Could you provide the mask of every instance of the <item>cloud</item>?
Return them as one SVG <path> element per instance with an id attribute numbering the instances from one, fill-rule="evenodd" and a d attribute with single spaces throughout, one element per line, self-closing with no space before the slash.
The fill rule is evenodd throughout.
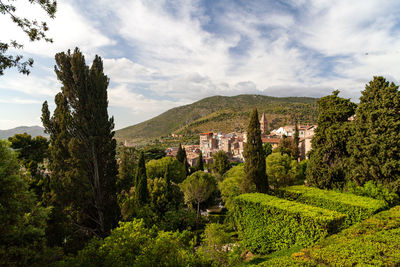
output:
<path id="1" fill-rule="evenodd" d="M 18 74 L 10 75 L 11 76 L 15 77 L 10 79 L 6 79 L 0 83 L 0 89 L 16 91 L 24 93 L 30 97 L 35 96 L 54 96 L 59 91 L 60 85 L 55 76 L 34 76 L 36 75 L 23 76 Z"/>
<path id="2" fill-rule="evenodd" d="M 24 99 L 16 97 L 15 98 L 5 99 L 0 99 L 0 103 L 15 104 L 41 104 L 42 102 L 37 100 L 31 99 Z"/>

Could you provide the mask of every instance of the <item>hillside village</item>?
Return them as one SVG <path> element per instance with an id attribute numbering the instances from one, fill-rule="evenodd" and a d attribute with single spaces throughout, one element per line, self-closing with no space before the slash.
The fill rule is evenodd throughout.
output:
<path id="1" fill-rule="evenodd" d="M 201 151 L 204 163 L 208 164 L 213 162 L 213 155 L 220 150 L 224 151 L 232 162 L 244 162 L 244 158 L 243 154 L 244 150 L 244 145 L 247 140 L 246 132 L 233 132 L 229 133 L 213 132 L 206 132 L 199 135 L 199 145 L 184 145 L 183 147 L 187 154 L 187 159 L 190 166 L 196 166 L 199 159 L 200 151 Z M 271 129 L 270 124 L 267 119 L 265 113 L 263 113 L 260 119 L 261 138 L 264 145 L 265 144 L 269 143 L 273 149 L 277 148 L 282 138 L 294 136 L 296 125 L 289 125 L 281 127 L 277 129 Z M 311 149 L 311 140 L 317 125 L 297 125 L 299 134 L 299 146 L 300 156 L 299 160 L 307 159 L 307 154 Z M 178 147 L 170 147 L 166 149 L 166 156 L 175 157 L 178 151 Z"/>

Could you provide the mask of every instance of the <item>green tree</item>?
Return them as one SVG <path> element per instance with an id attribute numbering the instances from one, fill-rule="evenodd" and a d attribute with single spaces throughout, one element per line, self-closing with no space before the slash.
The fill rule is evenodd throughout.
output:
<path id="1" fill-rule="evenodd" d="M 67 148 L 68 154 L 65 158 L 56 158 L 64 162 L 68 162 L 65 167 L 66 169 L 50 165 L 52 173 L 55 167 L 55 172 L 61 175 L 61 184 L 54 185 L 61 195 L 70 192 L 74 192 L 65 198 L 60 198 L 72 219 L 74 225 L 78 231 L 92 235 L 106 236 L 116 225 L 120 216 L 116 198 L 116 188 L 117 166 L 115 156 L 116 143 L 114 137 L 114 125 L 113 118 L 109 118 L 107 110 L 108 106 L 107 91 L 109 80 L 103 72 L 103 65 L 100 57 L 96 55 L 90 68 L 86 65 L 84 55 L 76 48 L 74 52 L 60 53 L 55 55 L 56 63 L 55 70 L 57 77 L 62 84 L 61 93 L 56 99 L 56 104 L 61 105 L 59 110 L 62 114 L 60 118 L 55 114 L 51 120 L 46 104 L 43 108 L 43 119 L 46 131 L 50 133 L 52 150 L 57 151 Z M 62 121 L 62 130 L 60 133 L 56 127 Z"/>
<path id="2" fill-rule="evenodd" d="M 394 83 L 389 83 L 384 77 L 375 77 L 366 86 L 360 98 L 360 102 L 357 108 L 354 123 L 354 131 L 353 135 L 350 139 L 349 148 L 351 155 L 351 176 L 353 181 L 359 185 L 363 185 L 367 181 L 371 180 L 385 184 L 400 193 L 400 94 L 398 88 Z"/>
<path id="3" fill-rule="evenodd" d="M 184 200 L 187 205 L 192 205 L 192 203 L 197 203 L 197 216 L 201 215 L 200 214 L 200 204 L 208 200 L 213 193 L 216 189 L 216 183 L 215 179 L 211 174 L 200 171 L 197 171 L 191 175 L 186 178 L 180 185 L 181 189 L 184 194 Z"/>
<path id="4" fill-rule="evenodd" d="M 186 153 L 184 149 L 182 147 L 180 143 L 178 149 L 177 153 L 176 158 L 179 162 L 183 163 L 185 158 L 186 158 Z"/>
<path id="5" fill-rule="evenodd" d="M 213 155 L 213 161 L 214 161 L 213 165 L 213 169 L 214 171 L 222 176 L 224 173 L 230 169 L 229 159 L 227 155 L 224 151 L 220 150 L 218 152 Z"/>
<path id="6" fill-rule="evenodd" d="M 136 172 L 135 195 L 135 199 L 137 203 L 137 204 L 142 205 L 148 202 L 149 194 L 147 186 L 147 178 L 145 162 L 144 157 L 144 153 L 142 152 L 139 157 L 138 164 Z"/>
<path id="7" fill-rule="evenodd" d="M 295 124 L 295 132 L 293 138 L 293 146 L 291 155 L 293 159 L 298 160 L 300 156 L 300 151 L 299 146 L 300 142 L 299 133 L 297 122 Z"/>
<path id="8" fill-rule="evenodd" d="M 264 153 L 265 157 L 266 157 L 272 153 L 272 145 L 269 143 L 264 143 L 263 146 Z"/>
<path id="9" fill-rule="evenodd" d="M 264 193 L 268 191 L 268 181 L 266 176 L 265 167 L 265 154 L 263 150 L 261 137 L 261 133 L 257 109 L 254 109 L 251 115 L 249 124 L 247 130 L 247 141 L 244 148 L 245 168 L 245 176 L 242 182 L 243 191 L 247 192 L 250 191 L 251 184 L 255 184 L 257 192 Z"/>
<path id="10" fill-rule="evenodd" d="M 11 21 L 17 25 L 28 37 L 30 41 L 38 41 L 43 39 L 47 42 L 52 42 L 52 39 L 47 37 L 45 32 L 49 29 L 46 22 L 39 22 L 35 20 L 22 17 L 19 14 L 13 0 L 4 0 L 0 2 L 0 14 L 5 15 L 10 17 Z M 29 66 L 31 68 L 34 62 L 31 57 L 27 61 L 23 61 L 23 55 L 16 55 L 6 54 L 9 49 L 19 49 L 23 48 L 23 45 L 13 40 L 9 42 L 0 42 L 0 76 L 4 75 L 4 70 L 8 68 L 17 67 L 19 72 L 25 74 L 30 74 Z M 39 5 L 51 18 L 55 18 L 56 8 L 56 1 L 50 0 L 45 0 L 35 1 L 31 0 L 30 3 Z"/>
<path id="11" fill-rule="evenodd" d="M 167 170 L 168 167 L 169 169 L 169 177 L 171 181 L 175 183 L 179 183 L 183 181 L 186 177 L 186 174 L 185 169 L 183 164 L 176 159 L 171 157 L 165 157 L 163 158 L 149 161 L 146 165 L 147 176 L 152 179 L 157 178 L 164 177 L 165 173 Z"/>
<path id="12" fill-rule="evenodd" d="M 346 168 L 346 163 L 349 159 L 349 153 L 347 149 L 347 144 L 351 135 L 349 117 L 353 115 L 356 107 L 357 106 L 348 99 L 338 97 L 339 91 L 335 91 L 330 95 L 322 98 L 318 101 L 319 109 L 318 126 L 312 140 L 312 149 L 307 168 L 307 180 L 310 184 L 320 188 L 332 189 L 333 188 L 342 188 L 345 182 L 347 173 Z"/>
<path id="13" fill-rule="evenodd" d="M 0 240 L 0 266 L 29 266 L 37 264 L 40 265 L 44 259 L 42 258 L 46 243 L 45 236 L 46 221 L 48 210 L 36 204 L 36 199 L 34 194 L 29 190 L 27 182 L 22 178 L 19 165 L 15 155 L 9 148 L 5 141 L 0 140 L 0 227 L 1 231 Z"/>
<path id="14" fill-rule="evenodd" d="M 294 150 L 293 149 L 295 145 L 294 142 L 293 138 L 289 137 L 284 135 L 280 140 L 279 143 L 278 147 L 274 150 L 274 152 L 278 152 L 282 154 L 286 154 L 290 156 L 292 156 Z"/>
<path id="15" fill-rule="evenodd" d="M 198 161 L 196 166 L 196 170 L 204 171 L 204 165 L 203 158 L 201 150 L 199 156 Z"/>
<path id="16" fill-rule="evenodd" d="M 30 188 L 34 190 L 35 194 L 39 197 L 40 201 L 42 201 L 44 191 L 49 191 L 43 187 L 47 187 L 47 180 L 44 174 L 45 167 L 44 166 L 44 160 L 47 156 L 48 152 L 48 147 L 49 143 L 47 139 L 41 136 L 37 136 L 32 138 L 29 134 L 26 133 L 22 134 L 17 134 L 12 137 L 7 138 L 11 143 L 11 147 L 17 151 L 17 157 L 28 172 L 29 182 Z"/>
<path id="17" fill-rule="evenodd" d="M 137 158 L 136 149 L 133 147 L 127 147 L 123 146 L 120 150 L 120 160 L 119 164 L 118 173 L 117 187 L 119 192 L 122 190 L 129 191 L 129 190 L 133 185 L 134 187 L 134 177 L 136 166 Z"/>
<path id="18" fill-rule="evenodd" d="M 239 165 L 234 167 L 227 171 L 223 176 L 223 180 L 218 183 L 218 188 L 221 193 L 221 197 L 225 204 L 225 206 L 229 211 L 233 206 L 233 202 L 234 198 L 244 192 L 241 191 L 241 184 L 243 179 L 245 175 L 244 168 L 244 164 Z M 255 186 L 253 183 L 250 188 L 249 192 L 255 192 L 256 190 Z"/>
<path id="19" fill-rule="evenodd" d="M 286 154 L 282 154 L 276 152 L 269 155 L 266 159 L 266 170 L 269 182 L 269 184 L 274 186 L 274 188 L 291 185 L 295 182 L 296 178 L 300 171 L 298 164 L 296 160 L 292 160 L 290 156 Z"/>

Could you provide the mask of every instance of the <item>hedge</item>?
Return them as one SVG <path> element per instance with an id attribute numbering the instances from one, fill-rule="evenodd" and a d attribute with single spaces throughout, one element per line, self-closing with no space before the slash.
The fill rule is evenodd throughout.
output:
<path id="1" fill-rule="evenodd" d="M 303 185 L 299 186 L 292 186 L 281 189 L 279 194 L 286 199 L 318 207 L 340 212 L 346 214 L 345 222 L 342 228 L 346 228 L 355 223 L 363 220 L 378 212 L 387 208 L 387 203 L 382 200 L 378 200 L 366 197 L 359 196 L 347 193 L 341 193 L 330 190 L 324 190 L 312 187 L 307 187 Z"/>
<path id="2" fill-rule="evenodd" d="M 307 246 L 330 234 L 337 232 L 343 223 L 346 216 L 341 213 L 283 199 L 265 194 L 255 193 L 250 194 L 244 194 L 235 198 L 232 213 L 241 238 L 243 239 L 244 244 L 250 251 L 261 254 L 294 246 L 294 245 Z"/>
<path id="3" fill-rule="evenodd" d="M 306 264 L 330 266 L 400 266 L 400 205 L 391 209 L 381 212 L 367 219 L 321 241 L 311 248 L 304 249 L 297 253 L 291 255 L 293 262 Z M 267 263 L 265 266 L 273 266 Z"/>

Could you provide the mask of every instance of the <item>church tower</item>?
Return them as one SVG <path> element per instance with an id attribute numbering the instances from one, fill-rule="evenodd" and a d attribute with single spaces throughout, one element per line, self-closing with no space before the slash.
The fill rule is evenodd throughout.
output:
<path id="1" fill-rule="evenodd" d="M 265 115 L 265 112 L 263 112 L 263 113 L 260 120 L 260 125 L 261 133 L 264 134 L 268 131 L 269 131 L 269 125 Z"/>

